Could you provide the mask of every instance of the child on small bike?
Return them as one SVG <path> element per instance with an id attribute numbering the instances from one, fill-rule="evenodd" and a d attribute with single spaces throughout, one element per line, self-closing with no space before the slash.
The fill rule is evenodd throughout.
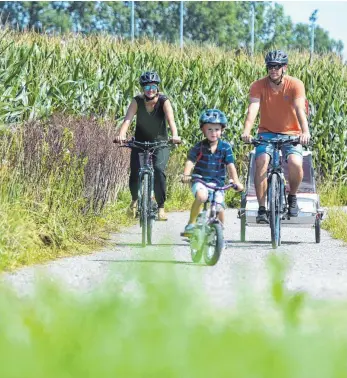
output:
<path id="1" fill-rule="evenodd" d="M 230 144 L 220 139 L 223 131 L 227 125 L 227 119 L 224 113 L 217 109 L 209 109 L 202 112 L 199 120 L 200 124 L 200 128 L 205 136 L 204 140 L 198 143 L 189 151 L 187 160 L 185 164 L 182 182 L 187 183 L 191 181 L 191 170 L 195 174 L 200 175 L 202 180 L 209 184 L 213 184 L 217 186 L 223 186 L 225 182 L 227 169 L 230 182 L 234 182 L 238 187 L 238 191 L 243 191 L 243 186 L 239 180 L 237 172 L 234 163 L 234 158 Z M 189 221 L 185 228 L 184 233 L 189 235 L 194 229 L 197 217 L 200 211 L 201 205 L 206 202 L 213 193 L 200 183 L 194 183 L 192 186 L 192 191 L 195 197 L 191 209 Z M 224 225 L 224 191 L 216 191 L 216 202 L 221 205 L 219 213 L 219 219 Z"/>

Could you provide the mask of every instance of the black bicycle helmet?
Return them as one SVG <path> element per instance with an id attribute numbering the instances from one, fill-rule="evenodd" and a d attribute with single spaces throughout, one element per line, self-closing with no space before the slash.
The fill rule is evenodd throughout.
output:
<path id="1" fill-rule="evenodd" d="M 153 71 L 149 71 L 142 73 L 140 77 L 140 85 L 143 86 L 149 83 L 154 83 L 159 84 L 161 81 L 159 76 L 157 72 Z"/>
<path id="2" fill-rule="evenodd" d="M 275 50 L 267 53 L 267 54 L 265 57 L 265 61 L 266 65 L 273 64 L 281 64 L 283 65 L 288 64 L 288 57 L 286 53 L 284 51 L 280 50 Z"/>
<path id="3" fill-rule="evenodd" d="M 207 109 L 202 112 L 199 119 L 200 125 L 200 129 L 204 124 L 208 123 L 217 124 L 221 124 L 224 129 L 227 125 L 227 119 L 224 113 L 218 109 Z"/>

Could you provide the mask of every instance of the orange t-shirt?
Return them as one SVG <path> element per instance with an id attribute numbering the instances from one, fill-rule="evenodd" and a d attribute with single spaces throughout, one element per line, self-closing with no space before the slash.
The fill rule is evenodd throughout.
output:
<path id="1" fill-rule="evenodd" d="M 301 129 L 293 104 L 294 99 L 304 97 L 305 99 L 305 90 L 303 82 L 296 78 L 287 75 L 283 77 L 283 86 L 281 90 L 276 93 L 271 87 L 268 77 L 256 81 L 251 85 L 250 92 L 250 98 L 255 98 L 260 99 L 260 120 L 258 132 L 266 132 L 281 133 L 291 135 L 297 135 L 301 134 Z"/>

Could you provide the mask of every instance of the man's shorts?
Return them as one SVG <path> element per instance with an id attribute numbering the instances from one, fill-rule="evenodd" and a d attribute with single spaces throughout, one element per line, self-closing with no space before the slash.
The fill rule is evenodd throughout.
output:
<path id="1" fill-rule="evenodd" d="M 291 145 L 287 145 L 283 146 L 282 151 L 282 155 L 285 156 L 286 162 L 289 155 L 293 154 L 297 155 L 301 157 L 303 156 L 303 149 L 301 144 L 295 145 L 297 146 Z M 267 153 L 271 158 L 273 150 L 273 146 L 271 144 L 265 145 L 262 144 L 256 147 L 255 158 L 256 158 L 262 154 Z M 285 139 L 287 139 L 291 136 L 284 134 L 268 132 L 267 132 L 265 133 L 259 133 L 257 137 L 261 137 L 265 140 L 267 140 L 278 137 Z"/>
<path id="2" fill-rule="evenodd" d="M 192 186 L 192 192 L 194 196 L 195 197 L 196 197 L 196 193 L 201 190 L 202 192 L 203 190 L 205 194 L 208 194 L 208 199 L 211 203 L 213 194 L 213 190 L 207 188 L 202 184 L 199 182 L 194 182 Z M 226 207 L 224 201 L 225 194 L 224 191 L 216 191 L 215 198 L 216 203 L 225 209 Z M 207 183 L 207 184 L 212 186 L 216 186 L 216 184 L 214 183 Z"/>

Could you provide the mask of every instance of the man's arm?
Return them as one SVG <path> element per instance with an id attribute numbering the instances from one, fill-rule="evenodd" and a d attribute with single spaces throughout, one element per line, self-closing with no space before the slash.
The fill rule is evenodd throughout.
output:
<path id="1" fill-rule="evenodd" d="M 249 105 L 246 119 L 243 132 L 241 136 L 244 142 L 251 142 L 251 138 L 250 133 L 253 126 L 260 107 L 260 99 L 258 98 L 250 98 L 250 103 Z"/>
<path id="2" fill-rule="evenodd" d="M 166 100 L 164 103 L 163 108 L 165 115 L 171 130 L 173 141 L 177 140 L 178 142 L 180 139 L 178 136 L 178 134 L 173 112 L 172 106 L 169 100 Z"/>
<path id="3" fill-rule="evenodd" d="M 310 139 L 310 133 L 309 131 L 307 119 L 305 111 L 305 97 L 302 97 L 294 99 L 294 106 L 296 113 L 302 132 L 301 136 L 300 137 L 300 143 L 304 145 L 309 143 Z"/>

